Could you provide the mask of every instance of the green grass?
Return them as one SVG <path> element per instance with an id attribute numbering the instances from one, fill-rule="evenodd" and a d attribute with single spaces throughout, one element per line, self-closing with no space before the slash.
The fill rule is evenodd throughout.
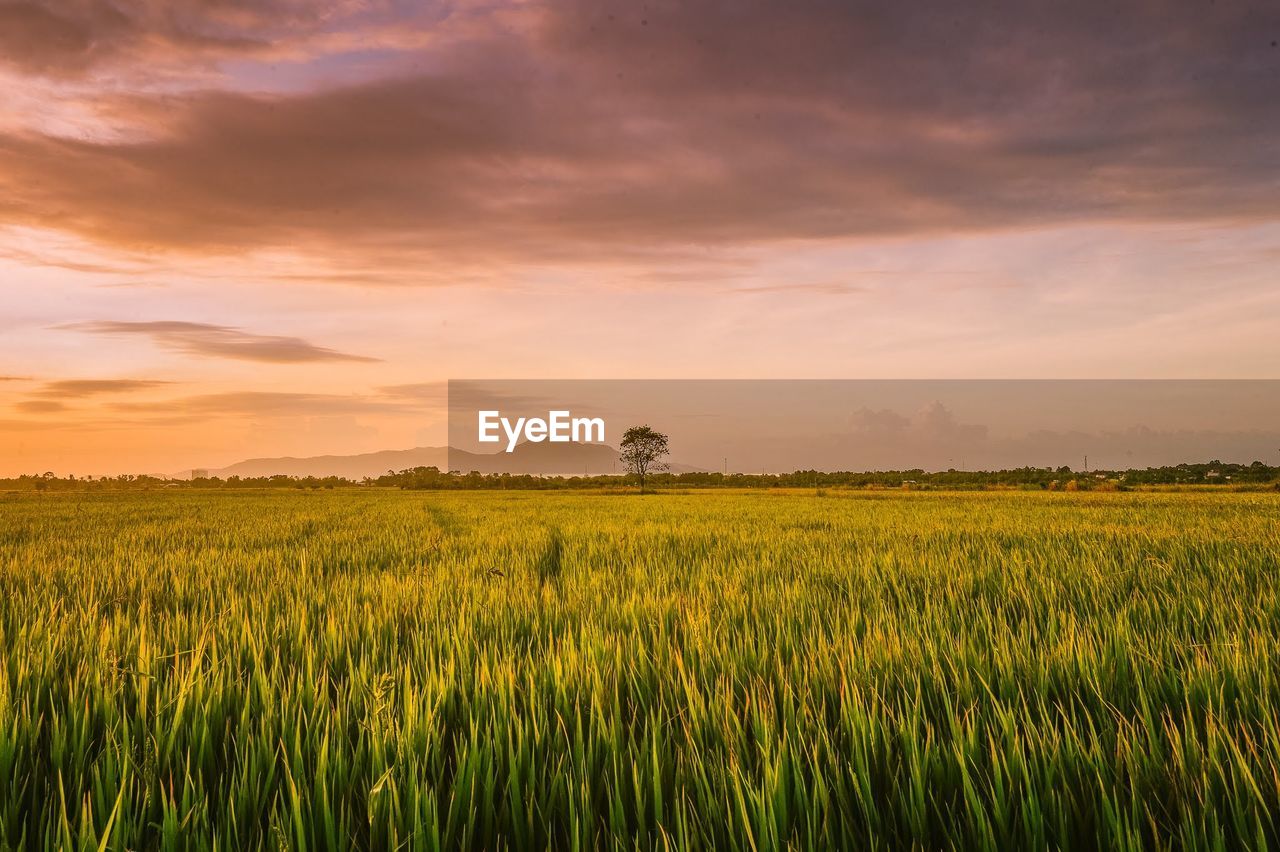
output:
<path id="1" fill-rule="evenodd" d="M 1280 496 L 1261 494 L 692 494 L 643 497 L 549 493 L 414 493 L 357 491 L 0 496 L 0 848 L 285 848 L 603 848 L 759 850 L 779 848 L 1259 848 L 1280 845 Z"/>

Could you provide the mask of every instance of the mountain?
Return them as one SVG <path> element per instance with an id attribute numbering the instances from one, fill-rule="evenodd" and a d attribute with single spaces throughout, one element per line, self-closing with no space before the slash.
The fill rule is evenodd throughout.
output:
<path id="1" fill-rule="evenodd" d="M 247 478 L 283 475 L 298 477 L 317 477 L 338 476 L 356 480 L 411 468 L 433 466 L 443 470 L 452 469 L 464 472 L 558 475 L 598 475 L 622 472 L 617 450 L 605 444 L 541 443 L 520 443 L 511 453 L 476 453 L 444 447 L 422 447 L 404 450 L 389 450 L 349 456 L 331 455 L 298 458 L 290 457 L 252 459 L 208 471 L 210 476 L 226 479 L 232 476 Z M 676 473 L 700 470 L 688 465 L 672 463 L 669 470 Z M 190 472 L 184 472 L 179 478 L 185 478 Z"/>
<path id="2" fill-rule="evenodd" d="M 550 475 L 600 475 L 618 472 L 621 468 L 617 450 L 605 444 L 563 443 L 540 443 L 522 442 L 510 453 L 503 452 L 482 454 L 453 449 L 450 453 L 450 468 L 465 473 L 469 472 Z"/>
<path id="3" fill-rule="evenodd" d="M 283 475 L 298 477 L 313 476 L 317 477 L 338 476 L 354 480 L 379 476 L 390 470 L 396 471 L 416 467 L 435 466 L 443 470 L 447 467 L 448 449 L 443 447 L 422 447 L 405 450 L 389 450 L 348 456 L 330 455 L 297 458 L 292 457 L 248 459 L 223 468 L 209 470 L 209 475 L 225 479 L 232 476 L 247 478 Z"/>

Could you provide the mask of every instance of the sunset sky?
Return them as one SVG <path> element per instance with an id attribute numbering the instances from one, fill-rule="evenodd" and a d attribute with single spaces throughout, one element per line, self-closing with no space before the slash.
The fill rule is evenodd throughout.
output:
<path id="1" fill-rule="evenodd" d="M 1266 2 L 1027 2 L 457 2 L 205 0 L 0 0 L 0 474 L 174 472 L 257 456 L 351 453 L 445 443 L 443 382 L 450 378 L 1053 378 L 1277 378 L 1280 369 L 1280 3 Z"/>

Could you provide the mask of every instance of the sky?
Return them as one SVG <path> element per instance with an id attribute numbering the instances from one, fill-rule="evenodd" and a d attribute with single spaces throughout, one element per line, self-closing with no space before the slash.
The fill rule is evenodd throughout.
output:
<path id="1" fill-rule="evenodd" d="M 454 378 L 1276 378 L 1280 344 L 1280 7 L 1273 2 L 1101 0 L 690 2 L 400 2 L 396 0 L 0 0 L 0 473 L 116 474 L 218 467 L 247 457 L 353 453 L 445 443 L 444 381 Z"/>

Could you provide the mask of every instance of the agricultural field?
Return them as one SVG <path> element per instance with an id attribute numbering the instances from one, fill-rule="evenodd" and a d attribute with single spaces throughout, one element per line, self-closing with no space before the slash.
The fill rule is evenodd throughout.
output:
<path id="1" fill-rule="evenodd" d="M 579 493 L 442 493 L 357 490 L 0 495 L 0 849 L 512 849 L 1261 848 L 1280 845 L 1280 494 L 717 492 L 641 496 Z"/>

